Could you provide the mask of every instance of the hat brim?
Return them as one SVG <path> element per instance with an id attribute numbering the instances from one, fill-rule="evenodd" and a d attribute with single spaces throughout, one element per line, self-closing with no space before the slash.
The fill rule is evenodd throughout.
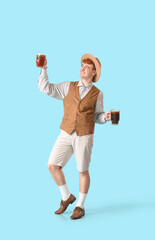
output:
<path id="1" fill-rule="evenodd" d="M 93 80 L 93 82 L 97 82 L 99 80 L 101 73 L 101 67 L 99 63 L 94 56 L 88 53 L 86 54 L 84 54 L 81 59 L 81 64 L 83 61 L 83 60 L 88 58 L 92 60 L 96 68 L 96 74 Z"/>

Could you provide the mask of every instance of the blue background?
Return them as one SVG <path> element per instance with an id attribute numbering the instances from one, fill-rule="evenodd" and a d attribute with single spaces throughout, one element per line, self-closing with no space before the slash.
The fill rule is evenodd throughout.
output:
<path id="1" fill-rule="evenodd" d="M 1 191 L 1 229 L 0 234 L 1 239 L 73 239 L 116 239 L 120 240 L 135 239 L 155 239 L 154 225 L 155 221 L 155 167 L 154 140 L 155 130 L 154 125 L 155 113 L 154 109 L 155 53 L 155 34 L 154 29 L 155 19 L 154 14 L 155 8 L 154 1 L 120 1 L 87 1 L 45 1 L 16 1 L 1 2 L 1 12 L 0 16 L 1 28 L 1 92 L 0 96 L 1 108 L 1 149 L 0 153 L 1 163 L 0 173 Z M 90 171 L 91 182 L 85 205 L 86 214 L 84 218 L 74 221 L 69 218 L 76 204 L 70 205 L 67 211 L 59 217 L 53 213 L 60 206 L 61 194 L 47 168 L 47 163 L 50 153 L 60 131 L 59 127 L 63 116 L 63 102 L 43 94 L 38 87 L 38 79 L 41 69 L 36 67 L 36 53 L 46 54 L 48 62 L 48 74 L 50 83 L 58 83 L 64 81 L 80 81 L 80 61 L 83 54 L 90 53 L 101 60 L 102 67 L 100 80 L 94 85 L 104 92 L 104 110 L 120 109 L 120 122 L 119 126 L 113 126 L 110 121 L 105 124 L 96 124 Z M 67 184 L 70 190 L 78 199 L 79 189 L 79 176 L 76 165 L 74 154 L 64 169 Z"/>

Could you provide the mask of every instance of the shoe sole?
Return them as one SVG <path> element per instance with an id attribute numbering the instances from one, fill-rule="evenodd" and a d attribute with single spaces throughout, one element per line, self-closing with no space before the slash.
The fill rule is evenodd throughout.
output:
<path id="1" fill-rule="evenodd" d="M 73 220 L 80 219 L 81 218 L 86 215 L 84 213 L 81 217 L 73 218 L 69 217 Z"/>

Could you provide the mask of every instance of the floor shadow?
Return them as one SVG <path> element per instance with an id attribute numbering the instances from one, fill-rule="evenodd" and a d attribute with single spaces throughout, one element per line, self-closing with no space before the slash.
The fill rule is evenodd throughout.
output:
<path id="1" fill-rule="evenodd" d="M 108 205 L 106 205 L 102 206 L 101 204 L 96 207 L 88 207 L 86 208 L 87 212 L 87 216 L 95 214 L 95 215 L 97 214 L 114 213 L 120 213 L 134 211 L 139 209 L 154 208 L 155 208 L 155 201 L 146 202 L 128 202 L 116 203 Z"/>

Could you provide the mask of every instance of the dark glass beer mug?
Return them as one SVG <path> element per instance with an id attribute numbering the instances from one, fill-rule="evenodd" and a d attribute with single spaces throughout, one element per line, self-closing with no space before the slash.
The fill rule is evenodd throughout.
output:
<path id="1" fill-rule="evenodd" d="M 120 110 L 111 110 L 111 118 L 112 124 L 118 124 L 120 119 Z"/>
<path id="2" fill-rule="evenodd" d="M 37 68 L 38 67 L 43 67 L 45 63 L 46 59 L 46 55 L 37 54 L 36 61 Z"/>

